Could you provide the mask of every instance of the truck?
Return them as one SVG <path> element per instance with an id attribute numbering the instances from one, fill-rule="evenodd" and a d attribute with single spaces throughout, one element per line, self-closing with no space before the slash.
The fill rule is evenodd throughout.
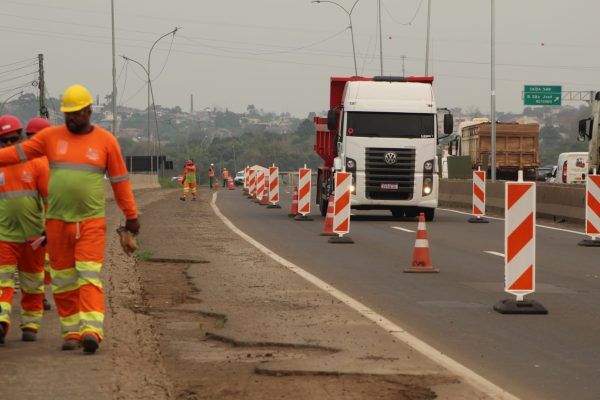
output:
<path id="1" fill-rule="evenodd" d="M 518 170 L 523 170 L 525 179 L 530 180 L 536 180 L 536 171 L 539 166 L 539 125 L 535 124 L 501 123 L 496 123 L 496 171 L 498 179 L 511 180 L 517 180 Z M 461 124 L 460 130 L 454 139 L 450 142 L 451 155 L 469 156 L 471 160 L 471 166 L 473 170 L 482 169 L 491 173 L 491 122 L 487 119 L 478 118 L 473 121 L 468 121 Z"/>
<path id="2" fill-rule="evenodd" d="M 437 169 L 438 117 L 433 88 L 433 77 L 389 77 L 333 77 L 330 81 L 330 108 L 326 117 L 315 116 L 316 138 L 314 149 L 324 162 L 317 172 L 317 201 L 322 215 L 326 215 L 329 198 L 333 192 L 335 173 L 339 171 L 352 173 L 351 208 L 361 210 L 388 210 L 396 217 L 415 217 L 422 211 L 428 221 L 433 221 L 438 203 L 439 178 Z M 443 120 L 444 131 L 448 136 L 453 130 L 453 117 L 446 109 Z"/>

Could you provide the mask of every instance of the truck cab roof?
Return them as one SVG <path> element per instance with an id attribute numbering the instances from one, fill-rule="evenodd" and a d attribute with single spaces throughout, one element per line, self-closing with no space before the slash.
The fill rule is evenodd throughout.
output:
<path id="1" fill-rule="evenodd" d="M 435 113 L 436 110 L 432 86 L 430 83 L 398 81 L 370 80 L 372 81 L 348 81 L 346 84 L 343 99 L 343 104 L 346 111 L 365 111 L 388 112 L 417 113 Z"/>

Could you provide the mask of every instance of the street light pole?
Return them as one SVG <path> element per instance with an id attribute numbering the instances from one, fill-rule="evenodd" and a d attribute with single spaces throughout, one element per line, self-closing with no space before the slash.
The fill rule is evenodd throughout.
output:
<path id="1" fill-rule="evenodd" d="M 381 4 L 381 0 L 378 0 L 378 18 L 379 32 L 380 54 L 380 75 L 382 76 L 384 75 L 383 64 L 383 46 L 382 25 Z"/>
<path id="2" fill-rule="evenodd" d="M 4 100 L 0 106 L 0 113 L 2 112 L 4 108 L 8 101 L 14 97 L 18 96 L 23 94 L 23 91 L 20 91 L 10 96 L 6 99 Z"/>
<path id="3" fill-rule="evenodd" d="M 496 96 L 495 89 L 496 85 L 495 68 L 495 0 L 491 0 L 491 181 L 496 182 Z"/>
<path id="4" fill-rule="evenodd" d="M 116 71 L 116 60 L 115 29 L 115 19 L 114 4 L 114 0 L 111 0 L 111 14 L 112 36 L 112 80 L 113 86 L 111 100 L 112 98 L 113 135 L 117 136 L 117 126 L 118 122 L 117 113 L 117 94 Z"/>
<path id="5" fill-rule="evenodd" d="M 426 47 L 425 68 L 425 76 L 429 76 L 429 70 L 430 48 L 430 41 L 431 19 L 431 0 L 428 0 L 427 26 L 426 41 Z"/>
<path id="6" fill-rule="evenodd" d="M 357 63 L 355 44 L 354 33 L 353 29 L 352 14 L 357 4 L 361 0 L 356 0 L 350 10 L 347 9 L 341 5 L 333 1 L 325 0 L 314 0 L 310 3 L 327 3 L 332 4 L 338 7 L 344 11 L 348 15 L 349 21 L 349 28 L 351 33 L 351 37 L 353 53 L 354 66 L 355 72 L 355 76 L 358 76 Z"/>

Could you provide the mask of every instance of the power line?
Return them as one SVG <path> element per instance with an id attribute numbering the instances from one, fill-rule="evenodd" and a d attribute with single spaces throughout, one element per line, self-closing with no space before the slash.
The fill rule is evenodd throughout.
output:
<path id="1" fill-rule="evenodd" d="M 400 25 L 406 26 L 410 26 L 415 20 L 422 6 L 424 0 L 420 0 L 412 18 L 408 22 L 404 23 L 400 21 L 395 18 L 387 7 L 384 1 L 382 1 L 382 3 L 383 7 L 390 18 L 396 23 Z"/>
<path id="2" fill-rule="evenodd" d="M 25 74 L 10 78 L 2 80 L 0 80 L 0 83 L 7 82 L 23 77 L 30 76 L 38 73 L 39 71 L 35 70 L 37 71 L 35 71 Z"/>
<path id="3" fill-rule="evenodd" d="M 26 59 L 18 61 L 3 65 L 0 65 L 0 69 L 1 68 L 12 66 L 19 64 L 21 64 L 25 62 L 33 62 L 37 60 L 36 58 L 28 58 L 30 59 Z"/>
<path id="4" fill-rule="evenodd" d="M 165 69 L 167 65 L 169 58 L 170 57 L 174 42 L 175 34 L 173 34 L 172 37 L 168 52 L 162 67 L 159 73 L 155 76 L 153 80 L 156 80 L 161 76 Z"/>

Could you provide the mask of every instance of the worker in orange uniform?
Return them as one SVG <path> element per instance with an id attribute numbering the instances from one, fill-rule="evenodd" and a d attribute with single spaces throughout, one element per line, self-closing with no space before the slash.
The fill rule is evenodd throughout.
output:
<path id="1" fill-rule="evenodd" d="M 223 168 L 222 176 L 223 180 L 223 188 L 227 188 L 227 182 L 229 178 L 229 173 L 227 169 L 225 168 Z"/>
<path id="2" fill-rule="evenodd" d="M 209 186 L 212 190 L 213 186 L 215 177 L 215 171 L 214 164 L 211 163 L 208 170 L 209 178 Z"/>
<path id="3" fill-rule="evenodd" d="M 196 167 L 191 159 L 186 161 L 186 166 L 184 169 L 183 179 L 182 182 L 184 186 L 183 195 L 179 200 L 185 201 L 187 196 L 191 190 L 192 197 L 192 201 L 196 201 L 197 189 L 197 184 Z"/>
<path id="4" fill-rule="evenodd" d="M 0 150 L 0 167 L 47 156 L 50 167 L 49 196 L 46 227 L 51 268 L 53 294 L 62 327 L 63 350 L 73 350 L 82 345 L 85 353 L 95 353 L 103 337 L 104 307 L 104 295 L 100 274 L 104 260 L 105 218 L 104 173 L 108 176 L 118 205 L 126 216 L 125 228 L 136 235 L 139 229 L 138 215 L 127 171 L 118 142 L 112 134 L 90 123 L 93 99 L 85 86 L 75 85 L 68 88 L 63 95 L 60 108 L 65 118 L 65 125 L 45 129 L 26 142 L 7 149 Z"/>
<path id="5" fill-rule="evenodd" d="M 4 342 L 10 326 L 10 316 L 15 287 L 14 274 L 18 270 L 21 293 L 21 320 L 22 340 L 29 342 L 36 340 L 43 312 L 44 286 L 44 261 L 45 249 L 41 246 L 44 229 L 44 207 L 43 202 L 47 200 L 49 172 L 47 160 L 42 158 L 15 165 L 0 167 L 0 332 L 0 345 Z M 16 147 L 22 142 L 22 126 L 16 117 L 10 115 L 0 116 L 0 145 L 4 154 L 16 151 Z"/>
<path id="6" fill-rule="evenodd" d="M 51 126 L 49 119 L 39 117 L 35 117 L 30 119 L 25 129 L 25 134 L 28 140 L 29 139 L 42 130 Z M 51 285 L 50 263 L 49 256 L 47 251 L 45 255 L 44 270 L 44 285 Z M 43 304 L 44 310 L 47 311 L 51 310 L 51 305 L 44 295 Z"/>

